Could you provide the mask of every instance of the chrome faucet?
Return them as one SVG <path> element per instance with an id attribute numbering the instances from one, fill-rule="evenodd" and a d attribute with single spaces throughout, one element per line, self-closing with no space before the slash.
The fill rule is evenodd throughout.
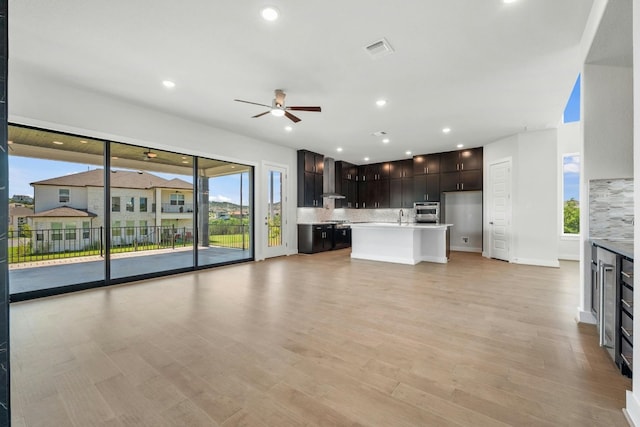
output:
<path id="1" fill-rule="evenodd" d="M 398 220 L 398 224 L 401 225 L 402 223 L 402 216 L 404 216 L 404 213 L 402 209 L 400 209 L 399 212 Z"/>

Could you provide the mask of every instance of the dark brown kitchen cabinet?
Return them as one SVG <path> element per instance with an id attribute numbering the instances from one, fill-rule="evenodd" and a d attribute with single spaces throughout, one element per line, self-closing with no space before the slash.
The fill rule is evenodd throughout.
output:
<path id="1" fill-rule="evenodd" d="M 440 174 L 436 173 L 431 174 L 414 175 L 414 201 L 440 201 Z"/>
<path id="2" fill-rule="evenodd" d="M 358 181 L 358 208 L 372 209 L 373 208 L 388 208 L 390 202 L 389 198 L 390 180 L 386 179 L 381 180 L 367 181 Z"/>
<path id="3" fill-rule="evenodd" d="M 342 161 L 335 162 L 336 186 L 336 192 L 346 197 L 343 199 L 335 199 L 335 208 L 356 208 L 358 201 L 358 167 L 350 163 Z"/>
<path id="4" fill-rule="evenodd" d="M 390 164 L 387 162 L 383 163 L 378 163 L 365 165 L 360 167 L 361 180 L 366 181 L 373 181 L 389 179 Z"/>
<path id="5" fill-rule="evenodd" d="M 483 190 L 482 155 L 482 147 L 473 149 L 442 153 L 441 156 L 440 168 L 441 172 L 440 177 L 440 192 L 461 191 Z"/>
<path id="6" fill-rule="evenodd" d="M 441 153 L 440 164 L 440 173 L 457 172 L 467 170 L 481 170 L 483 165 L 483 151 L 482 147 L 456 151 Z"/>
<path id="7" fill-rule="evenodd" d="M 413 166 L 413 159 L 390 162 L 389 167 L 390 174 L 389 189 L 389 206 L 392 208 L 409 208 L 413 207 L 414 197 Z"/>
<path id="8" fill-rule="evenodd" d="M 390 179 L 390 208 L 412 208 L 414 200 L 414 187 L 413 178 L 403 178 L 399 179 Z"/>
<path id="9" fill-rule="evenodd" d="M 434 154 L 414 156 L 413 161 L 414 176 L 417 175 L 436 174 L 440 173 L 440 161 L 441 155 L 438 153 Z"/>
<path id="10" fill-rule="evenodd" d="M 298 200 L 297 207 L 322 207 L 323 203 L 322 197 L 323 189 L 323 181 L 324 159 L 323 155 L 304 150 L 299 150 L 297 162 Z"/>
<path id="11" fill-rule="evenodd" d="M 334 241 L 334 224 L 298 224 L 298 252 L 309 254 L 325 251 L 333 249 Z"/>
<path id="12" fill-rule="evenodd" d="M 389 163 L 389 176 L 391 179 L 412 178 L 414 173 L 413 159 L 409 159 L 405 160 L 394 161 Z"/>

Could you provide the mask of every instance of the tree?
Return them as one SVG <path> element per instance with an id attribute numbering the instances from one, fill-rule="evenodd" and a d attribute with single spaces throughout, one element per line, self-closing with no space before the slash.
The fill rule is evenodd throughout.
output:
<path id="1" fill-rule="evenodd" d="M 20 237 L 26 238 L 30 238 L 32 235 L 32 230 L 28 223 L 24 223 L 26 224 L 22 224 L 19 228 L 19 231 Z"/>
<path id="2" fill-rule="evenodd" d="M 580 230 L 580 211 L 579 202 L 572 198 L 564 202 L 564 208 L 563 212 L 564 216 L 564 234 L 579 234 Z"/>

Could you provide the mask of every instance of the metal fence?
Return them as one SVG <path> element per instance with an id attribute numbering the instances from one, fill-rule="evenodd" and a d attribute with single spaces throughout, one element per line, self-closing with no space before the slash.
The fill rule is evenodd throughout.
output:
<path id="1" fill-rule="evenodd" d="M 105 240 L 104 226 L 90 228 L 65 228 L 9 231 L 8 238 L 8 255 L 9 263 L 21 263 L 98 255 L 104 256 Z M 116 253 L 140 251 L 192 246 L 194 242 L 193 229 L 189 227 L 159 226 L 148 226 L 144 227 L 111 227 L 111 236 L 110 247 L 111 253 Z M 247 250 L 250 246 L 249 225 L 209 224 L 209 242 L 199 242 L 203 246 L 214 246 Z"/>

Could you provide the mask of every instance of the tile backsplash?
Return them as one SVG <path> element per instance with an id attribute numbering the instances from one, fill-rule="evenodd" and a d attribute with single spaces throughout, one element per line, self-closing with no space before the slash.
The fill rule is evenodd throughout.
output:
<path id="1" fill-rule="evenodd" d="M 634 179 L 602 179 L 589 181 L 589 230 L 590 238 L 633 239 L 634 233 L 633 223 L 634 219 Z"/>
<path id="2" fill-rule="evenodd" d="M 394 222 L 398 220 L 400 209 L 396 208 L 392 209 L 355 209 L 313 208 L 297 208 L 297 223 L 315 223 L 334 220 L 338 221 L 361 222 Z M 402 222 L 415 222 L 415 211 L 411 208 L 403 208 Z"/>

